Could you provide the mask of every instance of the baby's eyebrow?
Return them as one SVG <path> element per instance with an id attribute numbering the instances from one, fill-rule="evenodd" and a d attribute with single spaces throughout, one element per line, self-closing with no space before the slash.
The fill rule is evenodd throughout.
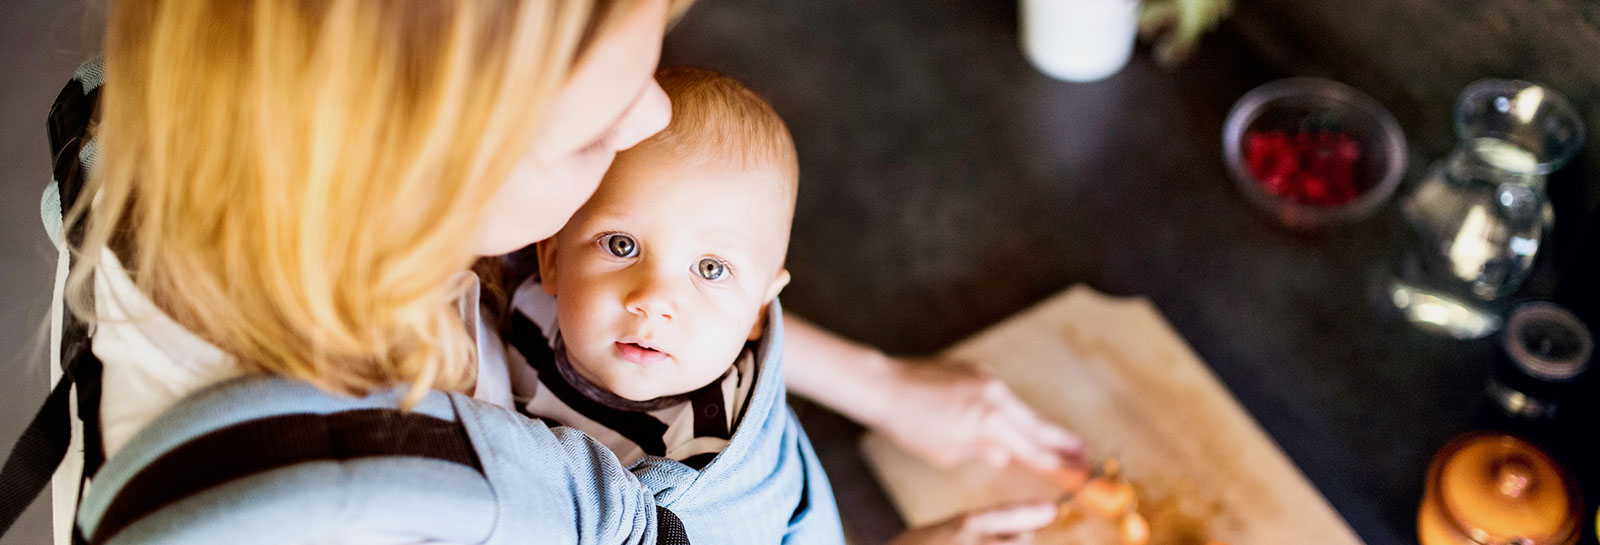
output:
<path id="1" fill-rule="evenodd" d="M 589 223 L 629 223 L 632 219 L 633 214 L 625 211 L 619 211 L 612 208 L 608 208 L 591 213 Z"/>
<path id="2" fill-rule="evenodd" d="M 738 261 L 753 261 L 754 252 L 750 251 L 748 240 L 736 235 L 729 235 L 726 231 L 720 230 L 713 231 L 702 231 L 697 235 L 708 247 L 714 249 L 707 253 L 730 259 L 737 258 Z"/>

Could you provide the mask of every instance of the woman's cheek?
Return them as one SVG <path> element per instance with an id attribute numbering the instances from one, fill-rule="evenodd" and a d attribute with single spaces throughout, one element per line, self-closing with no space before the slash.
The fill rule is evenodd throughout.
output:
<path id="1" fill-rule="evenodd" d="M 480 255 L 500 255 L 519 249 L 551 235 L 560 228 L 570 214 L 563 215 L 549 211 L 527 194 L 536 192 L 524 187 L 529 181 L 515 177 L 508 180 L 483 209 L 478 230 L 473 236 L 472 244 L 474 252 Z"/>
<path id="2" fill-rule="evenodd" d="M 598 187 L 606 171 L 614 161 L 617 153 L 609 151 L 602 152 L 584 152 L 572 158 L 568 164 L 570 165 L 567 177 L 574 187 L 580 187 L 587 188 L 579 202 L 586 201 Z"/>
<path id="3" fill-rule="evenodd" d="M 528 210 L 539 210 L 559 221 L 555 228 L 562 226 L 595 192 L 616 154 L 607 152 L 601 153 L 587 152 L 575 154 L 543 169 L 532 169 L 524 172 L 526 182 L 521 186 L 526 190 L 524 195 L 529 205 Z"/>

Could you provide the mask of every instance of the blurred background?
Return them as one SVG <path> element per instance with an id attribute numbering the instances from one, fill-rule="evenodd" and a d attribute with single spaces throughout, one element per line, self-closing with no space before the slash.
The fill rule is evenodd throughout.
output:
<path id="1" fill-rule="evenodd" d="M 1532 79 L 1564 95 L 1592 132 L 1600 120 L 1600 4 L 1582 0 L 1321 0 L 1313 2 L 1240 1 L 1180 62 L 1162 42 L 1141 41 L 1127 61 L 1096 82 L 1064 82 L 1045 75 L 1022 53 L 1017 2 L 988 0 L 700 0 L 667 36 L 663 63 L 704 65 L 728 73 L 767 97 L 789 124 L 799 151 L 803 179 L 788 266 L 795 280 L 782 297 L 787 308 L 837 332 L 899 354 L 931 354 L 1071 285 L 1085 284 L 1105 293 L 1147 297 L 1365 542 L 1412 543 L 1429 460 L 1452 437 L 1471 428 L 1504 428 L 1535 439 L 1582 480 L 1586 497 L 1597 498 L 1595 373 L 1580 377 L 1556 417 L 1535 422 L 1504 417 L 1483 391 L 1502 355 L 1496 335 L 1462 341 L 1415 328 L 1391 300 L 1390 281 L 1418 243 L 1398 204 L 1458 145 L 1452 122 L 1458 93 L 1479 78 Z M 51 102 L 76 65 L 98 52 L 100 2 L 12 0 L 0 8 L 0 120 L 0 192 L 0 346 L 8 355 L 0 372 L 0 441 L 9 447 L 48 390 L 42 341 L 54 253 L 39 220 L 39 197 L 50 176 L 43 122 Z M 1348 84 L 1392 112 L 1409 146 L 1399 190 L 1360 221 L 1316 230 L 1290 229 L 1242 195 L 1224 160 L 1222 131 L 1231 106 L 1250 89 L 1286 76 L 1316 76 Z M 1572 310 L 1592 328 L 1600 322 L 1599 138 L 1592 136 L 1570 164 L 1548 176 L 1548 201 L 1556 218 L 1521 284 L 1486 308 L 1501 316 L 1518 301 L 1551 300 Z M 902 529 L 902 521 L 856 450 L 859 427 L 802 401 L 794 401 L 836 487 L 847 532 L 855 543 L 880 544 Z M 47 510 L 40 501 L 4 545 L 45 542 Z M 1595 543 L 1593 501 L 1584 508 L 1584 543 Z"/>

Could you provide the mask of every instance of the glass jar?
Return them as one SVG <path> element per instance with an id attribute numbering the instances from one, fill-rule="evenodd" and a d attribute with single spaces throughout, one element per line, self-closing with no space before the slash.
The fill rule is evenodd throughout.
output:
<path id="1" fill-rule="evenodd" d="M 1524 81 L 1484 80 L 1468 85 L 1457 102 L 1454 128 L 1460 143 L 1452 154 L 1436 162 L 1400 204 L 1401 213 L 1417 236 L 1415 247 L 1410 248 L 1400 278 L 1391 289 L 1397 304 L 1415 324 L 1459 338 L 1478 338 L 1494 332 L 1501 323 L 1486 309 L 1485 303 L 1496 301 L 1516 290 L 1530 271 L 1536 255 L 1554 220 L 1545 192 L 1547 175 L 1567 164 L 1584 145 L 1584 129 L 1580 116 L 1565 98 L 1545 86 Z M 1415 306 L 1420 302 L 1434 301 L 1451 312 Z"/>
<path id="2" fill-rule="evenodd" d="M 1502 351 L 1487 387 L 1488 394 L 1503 411 L 1510 415 L 1527 418 L 1554 417 L 1562 400 L 1570 394 L 1576 380 L 1588 367 L 1594 351 L 1593 335 L 1581 320 L 1561 306 L 1547 302 L 1528 302 L 1517 306 L 1508 321 L 1501 339 Z"/>

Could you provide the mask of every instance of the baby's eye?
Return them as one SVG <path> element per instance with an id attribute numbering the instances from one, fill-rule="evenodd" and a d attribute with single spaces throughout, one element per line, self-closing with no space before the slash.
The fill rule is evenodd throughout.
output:
<path id="1" fill-rule="evenodd" d="M 726 276 L 728 270 L 726 265 L 717 259 L 705 258 L 698 262 L 696 269 L 698 274 L 703 278 L 707 280 L 718 280 Z"/>
<path id="2" fill-rule="evenodd" d="M 638 250 L 636 241 L 630 236 L 625 234 L 611 234 L 603 237 L 600 242 L 607 252 L 616 257 L 627 258 L 636 257 Z"/>

